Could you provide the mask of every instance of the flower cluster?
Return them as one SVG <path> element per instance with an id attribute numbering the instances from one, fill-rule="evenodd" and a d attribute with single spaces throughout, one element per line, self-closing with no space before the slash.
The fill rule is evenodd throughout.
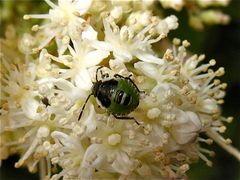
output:
<path id="1" fill-rule="evenodd" d="M 24 34 L 19 40 L 16 36 L 13 27 L 9 27 L 5 39 L 1 41 L 2 50 L 1 55 L 1 136 L 0 157 L 2 161 L 12 154 L 19 154 L 20 158 L 14 167 L 27 166 L 30 172 L 36 172 L 38 163 L 42 178 L 61 179 L 147 179 L 184 178 L 191 164 L 200 158 L 205 161 L 208 166 L 213 165 L 207 156 L 213 156 L 214 152 L 202 147 L 202 143 L 210 144 L 215 141 L 240 160 L 240 154 L 231 144 L 231 139 L 225 139 L 219 134 L 227 130 L 223 123 L 232 121 L 232 117 L 222 118 L 219 104 L 222 104 L 225 93 L 226 83 L 222 83 L 218 78 L 224 74 L 224 68 L 212 69 L 216 62 L 213 58 L 207 64 L 201 63 L 204 59 L 204 55 L 188 55 L 187 48 L 190 44 L 187 40 L 174 39 L 171 47 L 159 51 L 158 42 L 167 36 L 170 31 L 178 28 L 178 19 L 173 15 L 163 18 L 152 13 L 151 9 L 154 5 L 154 1 L 123 1 L 61 0 L 56 4 L 49 0 L 45 0 L 50 7 L 49 14 L 25 15 L 24 19 L 38 18 L 45 19 L 42 25 L 34 25 L 31 30 L 36 31 L 36 35 Z M 86 104 L 86 100 L 91 91 L 92 86 L 98 77 L 103 81 L 114 79 L 115 73 L 130 79 L 140 90 L 146 92 L 140 94 L 140 102 L 137 108 L 125 116 L 133 117 L 139 124 L 131 120 L 118 120 L 104 108 L 96 98 L 91 98 Z M 109 77 L 102 77 L 96 70 L 100 65 L 104 66 L 101 72 Z M 84 105 L 86 106 L 79 121 L 78 117 Z M 202 138 L 200 133 L 205 133 L 209 138 Z"/>

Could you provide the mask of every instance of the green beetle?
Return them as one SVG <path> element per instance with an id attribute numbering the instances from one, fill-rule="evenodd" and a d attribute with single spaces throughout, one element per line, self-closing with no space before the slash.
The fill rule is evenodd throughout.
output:
<path id="1" fill-rule="evenodd" d="M 128 77 L 124 77 L 118 74 L 115 74 L 113 79 L 107 80 L 106 81 L 98 80 L 97 76 L 98 72 L 104 66 L 101 66 L 97 69 L 96 74 L 96 82 L 94 82 L 92 88 L 92 92 L 87 98 L 83 106 L 80 114 L 78 120 L 80 120 L 85 107 L 87 102 L 92 95 L 99 100 L 102 106 L 106 108 L 108 112 L 112 114 L 116 119 L 130 119 L 134 120 L 139 126 L 139 123 L 132 117 L 125 116 L 137 108 L 139 104 L 140 94 L 140 93 L 144 91 L 140 91 L 133 81 Z M 107 73 L 103 75 L 101 70 L 102 78 L 110 76 Z"/>

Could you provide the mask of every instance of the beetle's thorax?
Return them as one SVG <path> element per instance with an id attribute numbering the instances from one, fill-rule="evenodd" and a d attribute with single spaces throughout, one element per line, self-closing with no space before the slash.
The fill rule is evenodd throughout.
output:
<path id="1" fill-rule="evenodd" d="M 116 89 L 118 82 L 117 80 L 111 79 L 112 80 L 104 81 L 98 81 L 94 83 L 93 84 L 92 90 L 92 94 L 99 100 L 104 107 L 108 108 L 111 104 L 111 99 L 112 95 Z"/>

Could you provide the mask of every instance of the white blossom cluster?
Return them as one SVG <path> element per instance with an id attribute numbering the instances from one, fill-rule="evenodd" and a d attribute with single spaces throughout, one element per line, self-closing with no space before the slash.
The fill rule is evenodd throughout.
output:
<path id="1" fill-rule="evenodd" d="M 211 167 L 212 163 L 207 156 L 213 156 L 214 152 L 202 147 L 202 143 L 210 144 L 215 141 L 240 160 L 240 153 L 231 145 L 231 140 L 223 138 L 219 133 L 223 133 L 226 129 L 223 123 L 232 121 L 232 117 L 225 118 L 221 116 L 221 110 L 219 104 L 222 104 L 225 93 L 226 83 L 222 83 L 218 78 L 224 74 L 224 68 L 212 69 L 216 62 L 213 58 L 207 64 L 201 63 L 204 59 L 204 55 L 187 55 L 187 47 L 191 44 L 185 40 L 174 39 L 171 47 L 163 50 L 158 43 L 171 31 L 178 27 L 177 18 L 173 15 L 163 18 L 153 14 L 150 9 L 155 5 L 153 1 L 146 0 L 138 1 L 58 0 L 58 4 L 45 0 L 50 7 L 49 13 L 43 14 L 24 15 L 24 19 L 39 18 L 44 20 L 42 24 L 33 26 L 34 36 L 25 33 L 21 39 L 16 38 L 13 27 L 8 28 L 5 39 L 1 41 L 2 50 L 0 55 L 1 59 L 1 133 L 0 160 L 6 159 L 10 154 L 20 154 L 20 159 L 16 162 L 15 167 L 27 166 L 30 172 L 40 171 L 42 179 L 146 179 L 170 179 L 185 178 L 191 164 L 201 158 Z M 103 107 L 96 98 L 92 97 L 88 102 L 79 121 L 78 118 L 86 99 L 91 92 L 92 85 L 100 75 L 96 73 L 96 69 L 101 65 L 105 67 L 101 70 L 110 75 L 110 80 L 116 74 L 131 78 L 138 88 L 146 93 L 140 95 L 140 103 L 136 109 L 126 116 L 134 117 L 141 125 L 137 125 L 133 120 L 118 120 Z M 201 137 L 202 133 L 206 134 L 209 138 Z"/>

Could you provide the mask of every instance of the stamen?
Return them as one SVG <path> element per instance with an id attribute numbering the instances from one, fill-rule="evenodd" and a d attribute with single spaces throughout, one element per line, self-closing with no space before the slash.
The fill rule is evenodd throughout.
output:
<path id="1" fill-rule="evenodd" d="M 198 139 L 199 142 L 203 142 L 210 145 L 213 143 L 213 140 L 209 138 L 208 139 L 204 139 L 200 137 Z"/>
<path id="2" fill-rule="evenodd" d="M 37 19 L 50 19 L 50 18 L 49 14 L 31 14 L 27 15 L 24 15 L 23 18 L 24 20 L 28 20 L 32 18 Z"/>
<path id="3" fill-rule="evenodd" d="M 38 164 L 39 160 L 36 160 L 32 162 L 30 166 L 28 166 L 28 168 L 29 172 L 33 173 L 37 171 L 37 169 L 36 165 Z"/>
<path id="4" fill-rule="evenodd" d="M 213 157 L 214 155 L 215 157 L 215 152 L 213 151 L 211 151 L 207 149 L 203 148 L 199 148 L 199 149 L 201 152 L 209 154 L 209 156 Z"/>
<path id="5" fill-rule="evenodd" d="M 224 122 L 231 123 L 233 121 L 233 117 L 231 116 L 230 116 L 227 118 L 221 116 L 220 119 L 220 120 Z"/>
<path id="6" fill-rule="evenodd" d="M 54 9 L 58 7 L 54 4 L 54 3 L 49 0 L 45 0 L 45 1 L 50 7 Z"/>
<path id="7" fill-rule="evenodd" d="M 33 28 L 31 30 L 36 32 L 37 31 L 39 30 L 39 25 L 35 25 L 31 27 Z"/>
<path id="8" fill-rule="evenodd" d="M 39 140 L 36 136 L 35 138 L 30 146 L 23 156 L 21 157 L 17 163 L 15 163 L 15 167 L 18 168 L 22 166 L 27 158 L 33 153 L 39 142 Z"/>
<path id="9" fill-rule="evenodd" d="M 230 145 L 231 144 L 231 140 L 230 139 L 226 139 L 226 140 L 215 131 L 210 128 L 206 131 L 206 132 L 209 137 L 210 137 L 218 144 L 224 149 L 239 160 L 240 162 L 240 153 L 237 149 Z"/>
<path id="10" fill-rule="evenodd" d="M 212 129 L 221 133 L 224 133 L 226 130 L 226 126 L 222 126 L 220 127 L 212 127 Z"/>
<path id="11" fill-rule="evenodd" d="M 37 49 L 35 50 L 39 50 L 38 51 L 44 48 L 55 36 L 56 35 L 55 32 L 51 32 L 45 40 L 41 41 L 41 43 Z"/>
<path id="12" fill-rule="evenodd" d="M 182 45 L 186 48 L 190 46 L 191 45 L 189 41 L 185 40 L 182 42 Z"/>
<path id="13" fill-rule="evenodd" d="M 209 160 L 208 160 L 206 156 L 199 152 L 200 153 L 198 153 L 200 158 L 206 162 L 207 166 L 212 167 L 213 163 Z"/>
<path id="14" fill-rule="evenodd" d="M 173 44 L 176 46 L 180 45 L 181 41 L 180 39 L 176 38 L 173 39 Z"/>

